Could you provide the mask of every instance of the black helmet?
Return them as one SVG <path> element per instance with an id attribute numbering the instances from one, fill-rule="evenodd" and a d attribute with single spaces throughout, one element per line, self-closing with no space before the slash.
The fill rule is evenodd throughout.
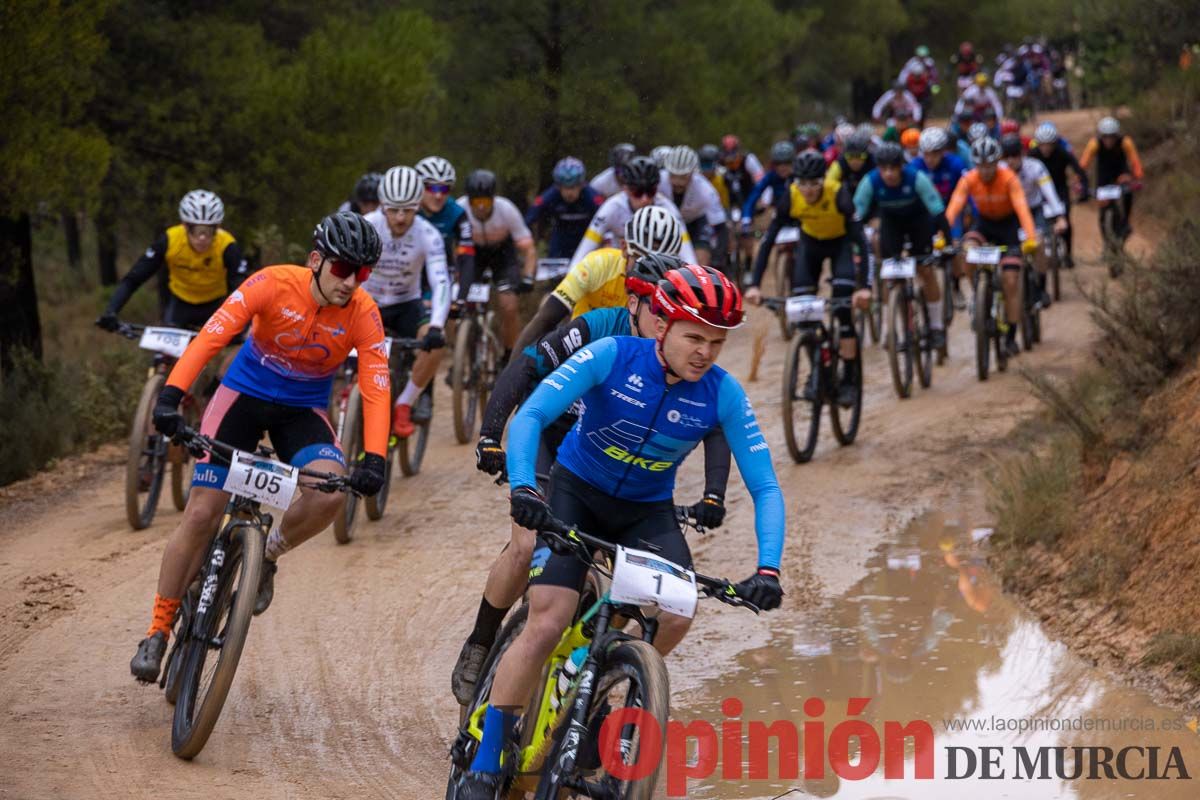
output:
<path id="1" fill-rule="evenodd" d="M 812 180 L 824 177 L 827 167 L 824 157 L 816 150 L 805 150 L 797 156 L 794 163 L 795 169 L 795 177 L 802 180 Z"/>
<path id="2" fill-rule="evenodd" d="M 903 166 L 905 162 L 904 152 L 900 145 L 894 142 L 885 142 L 878 147 L 875 153 L 875 163 L 879 166 Z"/>
<path id="3" fill-rule="evenodd" d="M 656 190 L 660 182 L 660 171 L 653 159 L 647 156 L 634 156 L 621 166 L 622 180 L 623 185 L 636 189 Z"/>
<path id="4" fill-rule="evenodd" d="M 658 282 L 663 279 L 668 271 L 680 268 L 685 264 L 679 257 L 662 253 L 651 253 L 638 258 L 626 276 L 626 291 L 644 297 L 648 297 L 653 294 Z"/>
<path id="5" fill-rule="evenodd" d="M 382 178 L 382 174 L 377 172 L 370 172 L 361 176 L 355 185 L 353 193 L 353 199 L 360 204 L 368 202 L 373 203 L 379 203 L 378 188 Z"/>
<path id="6" fill-rule="evenodd" d="M 1000 140 L 1001 152 L 1003 157 L 1008 157 L 1023 155 L 1023 148 L 1021 139 L 1019 134 L 1006 134 Z"/>
<path id="7" fill-rule="evenodd" d="M 869 153 L 871 142 L 871 137 L 864 133 L 856 132 L 847 138 L 843 148 L 843 153 L 865 154 Z"/>
<path id="8" fill-rule="evenodd" d="M 609 154 L 609 167 L 618 168 L 636 154 L 636 147 L 631 143 L 619 143 L 612 147 Z"/>
<path id="9" fill-rule="evenodd" d="M 706 144 L 699 147 L 698 154 L 700 162 L 700 169 L 703 171 L 714 169 L 720 158 L 720 149 L 714 144 Z"/>
<path id="10" fill-rule="evenodd" d="M 770 151 L 770 160 L 772 164 L 782 164 L 791 163 L 796 156 L 796 147 L 791 141 L 781 140 L 773 144 Z"/>
<path id="11" fill-rule="evenodd" d="M 372 265 L 379 260 L 382 249 L 381 239 L 373 226 L 360 214 L 350 211 L 339 211 L 322 219 L 313 232 L 314 249 L 326 258 L 339 260 L 357 267 Z"/>
<path id="12" fill-rule="evenodd" d="M 479 169 L 472 172 L 468 177 L 466 183 L 466 191 L 468 198 L 493 198 L 496 193 L 496 175 L 490 170 Z"/>

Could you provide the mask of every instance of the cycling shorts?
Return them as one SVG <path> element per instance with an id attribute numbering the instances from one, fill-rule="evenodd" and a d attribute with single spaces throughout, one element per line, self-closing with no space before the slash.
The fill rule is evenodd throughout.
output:
<path id="1" fill-rule="evenodd" d="M 496 246 L 483 246 L 476 243 L 475 254 L 476 276 L 482 275 L 490 269 L 493 283 L 499 292 L 514 292 L 519 288 L 521 280 L 521 270 L 514 241 L 510 238 Z"/>
<path id="2" fill-rule="evenodd" d="M 296 467 L 302 467 L 318 460 L 331 460 L 345 466 L 345 459 L 325 409 L 290 406 L 256 398 L 221 385 L 207 405 L 201 424 L 201 433 L 243 451 L 254 451 L 265 433 L 269 436 L 277 458 Z M 223 486 L 228 472 L 228 460 L 219 455 L 209 454 L 197 461 L 192 482 L 194 486 L 219 489 Z"/>
<path id="3" fill-rule="evenodd" d="M 886 259 L 902 255 L 906 235 L 910 243 L 909 254 L 914 257 L 929 254 L 932 249 L 932 240 L 937 231 L 937 224 L 930 214 L 923 211 L 906 215 L 894 214 L 880 214 L 879 235 L 880 257 Z"/>
<path id="4" fill-rule="evenodd" d="M 593 536 L 628 547 L 650 551 L 686 568 L 692 568 L 692 559 L 689 547 L 677 520 L 673 500 L 638 502 L 618 499 L 604 493 L 557 463 L 551 470 L 550 505 L 555 517 Z M 540 536 L 532 557 L 529 575 L 531 585 L 560 586 L 578 591 L 582 589 L 588 567 L 574 555 L 557 555 Z"/>
<path id="5" fill-rule="evenodd" d="M 390 335 L 402 338 L 413 338 L 417 337 L 420 327 L 430 322 L 430 313 L 423 300 L 419 298 L 379 308 L 380 314 L 384 328 Z"/>
<path id="6" fill-rule="evenodd" d="M 686 228 L 694 248 L 698 250 L 703 249 L 711 252 L 716 244 L 713 226 L 708 222 L 707 217 L 703 215 L 690 223 L 687 223 Z"/>
<path id="7" fill-rule="evenodd" d="M 1020 268 L 1021 256 L 1020 224 L 1016 215 L 1012 214 L 999 219 L 988 219 L 977 215 L 969 232 L 964 236 L 964 240 L 969 239 L 980 243 L 998 246 L 1003 246 L 1007 248 L 1001 263 L 1005 270 L 1015 270 Z"/>
<path id="8" fill-rule="evenodd" d="M 209 319 L 223 303 L 225 298 L 221 298 L 207 303 L 195 304 L 189 303 L 180 299 L 173 294 L 169 294 L 163 313 L 163 324 L 170 327 L 185 328 L 193 330 L 199 330 L 207 323 Z"/>

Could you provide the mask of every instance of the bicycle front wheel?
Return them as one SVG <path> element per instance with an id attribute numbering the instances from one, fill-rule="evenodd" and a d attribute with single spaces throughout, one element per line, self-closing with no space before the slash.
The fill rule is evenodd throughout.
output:
<path id="1" fill-rule="evenodd" d="M 790 455 L 798 463 L 806 463 L 813 457 L 818 437 L 823 396 L 820 375 L 820 368 L 816 345 L 806 333 L 795 338 L 790 349 L 783 379 L 783 418 L 785 438 Z"/>
<path id="2" fill-rule="evenodd" d="M 647 727 L 656 727 L 658 732 L 665 732 L 669 716 L 669 677 L 661 655 L 649 643 L 639 640 L 628 640 L 616 645 L 608 653 L 589 708 L 587 721 L 588 735 L 577 744 L 577 756 L 589 748 L 600 748 L 598 738 L 605 718 L 620 709 L 637 709 L 638 724 L 623 724 L 612 752 L 600 756 L 600 769 L 587 780 L 606 789 L 605 796 L 631 800 L 650 800 L 654 795 L 662 768 L 662 757 L 648 774 L 638 780 L 624 781 L 606 773 L 605 764 L 617 759 L 627 766 L 642 765 L 640 750 L 642 732 Z M 538 800 L 557 800 L 568 790 L 560 783 L 570 776 L 551 770 L 544 774 L 534 797 Z M 568 737 L 560 737 L 547 764 L 556 765 Z"/>
<path id="3" fill-rule="evenodd" d="M 990 272 L 982 271 L 976 274 L 976 280 L 974 304 L 974 319 L 977 377 L 979 381 L 986 381 L 989 375 L 990 365 L 990 350 L 993 338 L 992 331 L 994 324 L 991 315 L 993 292 Z"/>
<path id="4" fill-rule="evenodd" d="M 152 419 L 153 409 L 167 376 L 156 370 L 148 379 L 144 387 L 132 421 L 128 444 L 128 451 L 125 482 L 125 493 L 127 518 L 133 530 L 141 530 L 149 526 L 155 515 L 163 484 L 169 443 L 154 429 Z"/>
<path id="5" fill-rule="evenodd" d="M 904 292 L 904 284 L 896 283 L 888 290 L 885 337 L 885 345 L 894 388 L 898 397 L 903 399 L 910 397 L 914 370 L 912 338 L 913 332 L 910 317 L 910 303 Z"/>
<path id="6" fill-rule="evenodd" d="M 861 417 L 863 394 L 862 361 L 862 344 L 861 333 L 857 341 L 859 352 L 858 358 L 849 361 L 839 358 L 841 338 L 835 323 L 831 347 L 834 357 L 834 362 L 831 369 L 834 384 L 831 390 L 830 414 L 833 433 L 840 445 L 844 446 L 852 444 L 856 437 Z M 849 379 L 857 388 L 853 404 L 848 408 L 842 407 L 838 401 L 840 381 Z"/>
<path id="7" fill-rule="evenodd" d="M 356 384 L 351 390 L 347 400 L 341 426 L 344 437 L 342 441 L 346 463 L 351 470 L 356 466 L 361 455 L 363 430 L 362 419 L 362 402 L 359 388 Z M 352 492 L 343 493 L 344 503 L 342 511 L 335 517 L 333 526 L 335 539 L 340 544 L 349 543 L 353 538 L 357 512 L 360 498 Z"/>
<path id="8" fill-rule="evenodd" d="M 191 759 L 203 749 L 219 717 L 238 666 L 250 623 L 262 570 L 264 536 L 260 530 L 245 524 L 235 524 L 207 613 L 207 623 L 200 636 L 185 643 L 179 675 L 179 692 L 175 706 L 172 734 L 172 750 L 179 758 Z"/>

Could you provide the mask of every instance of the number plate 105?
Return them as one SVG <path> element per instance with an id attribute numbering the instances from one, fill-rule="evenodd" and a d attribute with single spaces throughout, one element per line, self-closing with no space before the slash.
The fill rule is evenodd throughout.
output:
<path id="1" fill-rule="evenodd" d="M 299 471 L 295 467 L 250 453 L 235 450 L 231 462 L 223 490 L 232 494 L 251 499 L 275 508 L 288 509 L 297 487 Z"/>

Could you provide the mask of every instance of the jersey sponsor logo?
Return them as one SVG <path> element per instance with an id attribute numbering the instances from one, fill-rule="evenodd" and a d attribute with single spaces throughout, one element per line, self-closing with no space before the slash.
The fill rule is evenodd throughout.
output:
<path id="1" fill-rule="evenodd" d="M 685 397 L 676 398 L 679 402 L 701 408 L 707 407 L 707 402 L 693 400 Z"/>
<path id="2" fill-rule="evenodd" d="M 646 408 L 646 403 L 631 397 L 615 389 L 610 389 L 610 394 L 625 402 L 632 404 L 640 408 Z"/>
<path id="3" fill-rule="evenodd" d="M 389 376 L 385 374 L 378 374 L 372 377 L 375 385 L 381 389 L 389 389 Z"/>
<path id="4" fill-rule="evenodd" d="M 671 461 L 659 461 L 647 459 L 629 452 L 617 445 L 610 445 L 602 451 L 608 456 L 621 462 L 654 472 L 660 472 L 668 469 L 675 463 Z"/>
<path id="5" fill-rule="evenodd" d="M 214 316 L 206 323 L 204 330 L 210 334 L 219 335 L 223 333 L 226 327 Z"/>
<path id="6" fill-rule="evenodd" d="M 628 376 L 626 380 L 626 387 L 635 392 L 641 392 L 644 385 L 643 379 L 640 375 L 633 373 Z"/>
<path id="7" fill-rule="evenodd" d="M 229 296 L 226 302 L 229 305 L 239 304 L 246 306 L 244 295 L 241 290 L 234 290 Z"/>
<path id="8" fill-rule="evenodd" d="M 580 350 L 571 357 L 571 360 L 583 364 L 595 358 L 594 353 L 588 350 Z"/>
<path id="9" fill-rule="evenodd" d="M 559 360 L 556 352 L 549 342 L 544 341 L 540 343 L 540 347 L 545 353 L 551 364 L 555 367 L 559 366 Z M 563 337 L 564 346 L 568 337 Z"/>
<path id="10" fill-rule="evenodd" d="M 749 449 L 750 452 L 757 452 L 766 451 L 768 448 L 768 444 L 764 441 L 752 445 Z"/>
<path id="11" fill-rule="evenodd" d="M 560 384 L 551 378 L 548 377 L 542 381 L 546 384 L 559 391 L 563 391 L 564 387 Z"/>
<path id="12" fill-rule="evenodd" d="M 280 312 L 283 317 L 295 322 L 304 322 L 305 316 L 301 313 L 294 311 L 286 306 L 284 306 Z"/>
<path id="13" fill-rule="evenodd" d="M 334 447 L 324 446 L 318 452 L 319 457 L 341 461 L 341 454 Z"/>
<path id="14" fill-rule="evenodd" d="M 675 424 L 680 424 L 686 427 L 691 427 L 704 429 L 710 427 L 703 423 L 701 419 L 697 417 L 680 411 L 676 409 L 670 409 L 666 415 L 668 421 Z"/>
<path id="15" fill-rule="evenodd" d="M 346 333 L 346 329 L 340 324 L 335 327 L 318 323 L 317 327 L 328 332 L 331 336 L 335 337 L 343 335 Z"/>

